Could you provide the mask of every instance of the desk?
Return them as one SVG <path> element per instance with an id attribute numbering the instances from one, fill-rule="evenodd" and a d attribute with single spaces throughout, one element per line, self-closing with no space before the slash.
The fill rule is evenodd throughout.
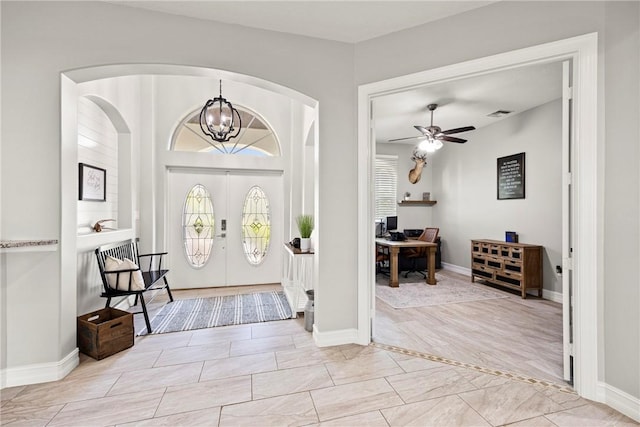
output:
<path id="1" fill-rule="evenodd" d="M 419 240 L 393 241 L 380 238 L 376 238 L 375 241 L 376 245 L 388 247 L 390 252 L 390 281 L 389 285 L 392 287 L 399 287 L 398 276 L 398 255 L 400 248 L 405 248 L 428 247 L 428 254 L 427 258 L 428 272 L 426 283 L 430 285 L 436 285 L 435 270 L 435 257 L 437 246 L 438 244 L 426 242 Z"/>

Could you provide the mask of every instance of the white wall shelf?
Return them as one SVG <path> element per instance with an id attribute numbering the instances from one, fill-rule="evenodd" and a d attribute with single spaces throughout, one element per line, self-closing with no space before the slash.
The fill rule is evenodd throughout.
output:
<path id="1" fill-rule="evenodd" d="M 405 200 L 398 202 L 398 205 L 403 206 L 431 206 L 435 205 L 438 201 L 430 200 Z"/>
<path id="2" fill-rule="evenodd" d="M 78 234 L 77 239 L 77 251 L 80 252 L 88 250 L 93 250 L 97 247 L 102 245 L 126 240 L 135 238 L 133 229 L 129 228 L 128 229 L 108 230 L 97 232 L 92 232 L 84 234 Z"/>

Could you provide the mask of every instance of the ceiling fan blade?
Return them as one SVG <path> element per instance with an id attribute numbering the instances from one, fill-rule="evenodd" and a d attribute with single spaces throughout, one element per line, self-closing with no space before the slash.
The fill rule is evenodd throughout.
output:
<path id="1" fill-rule="evenodd" d="M 443 141 L 445 141 L 457 143 L 464 143 L 468 141 L 465 139 L 443 135 L 436 138 Z"/>
<path id="2" fill-rule="evenodd" d="M 426 136 L 422 135 L 420 136 L 416 136 L 403 138 L 393 139 L 388 140 L 388 142 L 393 142 L 409 140 L 422 139 L 426 138 Z"/>
<path id="3" fill-rule="evenodd" d="M 444 135 L 448 135 L 458 133 L 474 130 L 475 130 L 475 127 L 473 126 L 466 126 L 468 127 L 464 127 L 446 130 L 441 132 L 440 133 Z"/>
<path id="4" fill-rule="evenodd" d="M 417 125 L 413 127 L 415 128 L 426 136 L 432 136 L 432 134 L 429 130 L 429 129 L 423 126 L 419 126 Z"/>

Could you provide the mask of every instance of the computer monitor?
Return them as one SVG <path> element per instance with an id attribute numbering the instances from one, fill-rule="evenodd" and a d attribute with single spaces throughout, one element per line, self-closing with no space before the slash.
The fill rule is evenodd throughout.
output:
<path id="1" fill-rule="evenodd" d="M 375 233 L 376 237 L 382 237 L 384 234 L 384 224 L 382 220 L 383 219 L 380 219 L 375 221 Z"/>
<path id="2" fill-rule="evenodd" d="M 397 222 L 398 218 L 397 216 L 387 216 L 386 219 L 386 231 L 388 232 L 392 231 L 397 230 L 398 224 Z"/>

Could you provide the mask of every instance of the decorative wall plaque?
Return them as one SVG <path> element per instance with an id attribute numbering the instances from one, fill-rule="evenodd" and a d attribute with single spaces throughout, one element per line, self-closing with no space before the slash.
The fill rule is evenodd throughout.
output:
<path id="1" fill-rule="evenodd" d="M 525 152 L 497 159 L 497 196 L 498 200 L 509 199 L 521 199 L 525 198 Z"/>

